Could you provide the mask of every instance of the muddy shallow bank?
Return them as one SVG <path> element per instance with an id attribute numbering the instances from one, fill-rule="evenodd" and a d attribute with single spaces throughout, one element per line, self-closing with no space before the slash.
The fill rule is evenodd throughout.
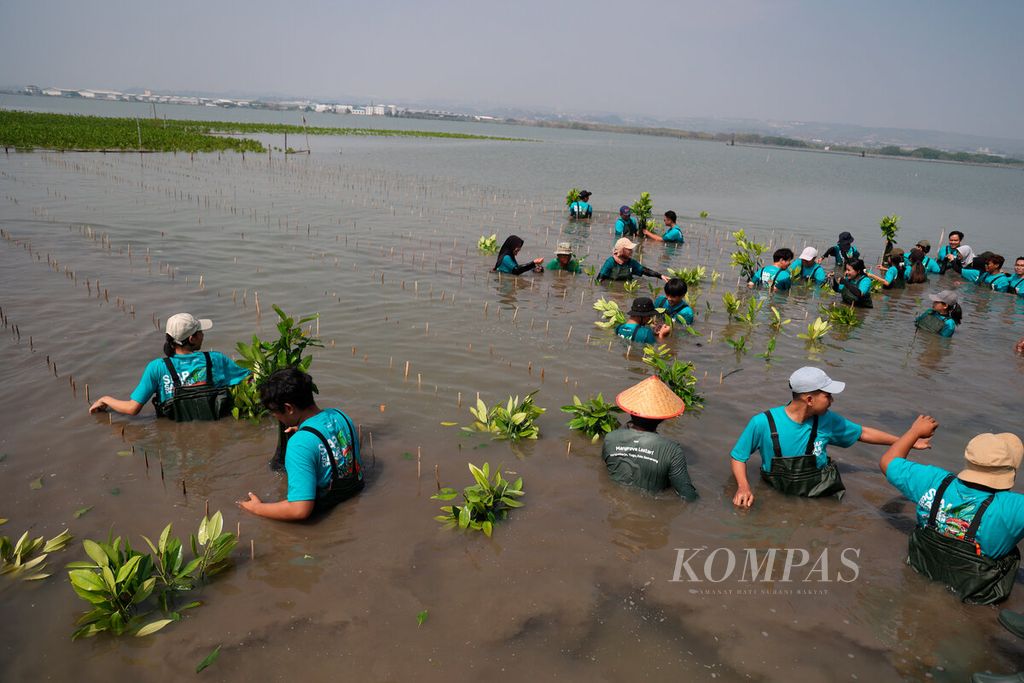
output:
<path id="1" fill-rule="evenodd" d="M 559 406 L 601 391 L 607 398 L 646 375 L 640 356 L 594 326 L 596 298 L 630 299 L 619 287 L 596 287 L 581 277 L 498 278 L 474 246 L 480 234 L 517 232 L 527 240 L 522 256 L 548 255 L 560 239 L 571 239 L 590 264 L 600 264 L 610 245 L 610 217 L 602 212 L 591 224 L 565 224 L 555 199 L 372 162 L 374 143 L 389 160 L 398 142 L 368 142 L 361 154 L 302 160 L 205 156 L 12 155 L 0 158 L 2 306 L 9 323 L 0 346 L 4 406 L 0 470 L 6 533 L 55 534 L 68 525 L 77 538 L 71 550 L 51 556 L 51 570 L 79 558 L 82 538 L 154 535 L 169 521 L 182 534 L 194 528 L 208 499 L 242 535 L 235 568 L 202 590 L 203 606 L 150 639 L 68 641 L 82 606 L 61 572 L 39 584 L 0 584 L 5 610 L 0 659 L 8 678 L 99 679 L 115 669 L 142 681 L 187 675 L 219 643 L 222 656 L 204 675 L 216 679 L 322 677 L 326 667 L 372 680 L 457 680 L 526 672 L 562 680 L 678 680 L 680 676 L 724 680 L 961 679 L 972 670 L 1010 671 L 1022 647 L 996 625 L 994 608 L 965 607 L 902 564 L 913 511 L 876 471 L 880 449 L 861 445 L 837 452 L 849 493 L 841 503 L 782 499 L 757 484 L 757 505 L 748 514 L 734 511 L 727 453 L 750 414 L 787 400 L 786 377 L 810 355 L 798 333 L 817 315 L 820 294 L 799 291 L 771 300 L 793 323 L 781 333 L 772 363 L 756 357 L 768 340 L 767 309 L 755 328 L 727 322 L 720 295 L 736 289 L 725 240 L 737 223 L 704 221 L 681 209 L 688 242 L 683 248 L 648 247 L 644 262 L 654 268 L 706 265 L 725 275 L 694 292 L 700 336 L 671 341 L 679 357 L 695 362 L 708 407 L 662 428 L 687 447 L 699 502 L 646 498 L 608 482 L 597 447 L 567 429 Z M 163 341 L 155 321 L 184 309 L 216 320 L 206 346 L 230 353 L 236 340 L 272 333 L 271 302 L 294 314 L 320 313 L 321 349 L 312 366 L 324 406 L 342 406 L 374 439 L 367 488 L 359 497 L 312 524 L 286 525 L 250 518 L 232 504 L 249 490 L 274 500 L 284 492 L 283 480 L 265 467 L 277 434 L 270 422 L 175 425 L 153 419 L 87 415 L 84 392 L 126 395 Z M 925 409 L 943 423 L 933 451 L 917 458 L 955 470 L 967 439 L 977 432 L 1016 430 L 1021 362 L 1009 349 L 1022 332 L 1020 306 L 1007 296 L 964 289 L 967 321 L 951 342 L 915 335 L 911 323 L 933 283 L 877 300 L 861 328 L 827 339 L 816 360 L 849 385 L 834 408 L 851 419 L 896 431 Z M 435 463 L 445 486 L 467 486 L 466 462 L 501 464 L 525 478 L 525 505 L 488 540 L 444 531 L 432 519 Z M 793 583 L 673 582 L 678 548 L 731 549 L 802 548 L 829 559 L 828 581 L 800 581 L 810 567 L 793 572 Z M 479 393 L 489 403 L 539 388 L 542 437 L 519 448 L 466 435 L 440 422 L 470 423 L 467 403 Z M 806 229 L 753 231 L 766 241 L 826 246 L 831 237 Z M 857 579 L 840 583 L 840 553 L 858 548 Z M 739 358 L 723 340 L 744 335 L 752 351 Z M 163 459 L 166 476 L 144 465 L 141 450 Z M 468 143 L 480 153 L 501 154 L 498 143 Z M 1024 609 L 1020 587 L 1006 606 Z M 423 159 L 423 143 L 403 143 Z M 422 451 L 422 478 L 417 479 L 416 448 Z M 136 456 L 116 455 L 133 444 Z"/>

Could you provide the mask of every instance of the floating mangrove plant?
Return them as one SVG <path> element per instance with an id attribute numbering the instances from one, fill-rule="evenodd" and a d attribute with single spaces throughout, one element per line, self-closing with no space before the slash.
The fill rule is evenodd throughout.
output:
<path id="1" fill-rule="evenodd" d="M 628 280 L 623 283 L 623 288 L 625 292 L 631 294 L 635 294 L 638 290 L 641 284 L 640 280 L 634 280 Z"/>
<path id="2" fill-rule="evenodd" d="M 498 253 L 499 249 L 497 242 L 497 236 L 496 233 L 489 236 L 482 235 L 478 240 L 477 247 L 482 254 L 494 255 Z"/>
<path id="3" fill-rule="evenodd" d="M 850 328 L 859 326 L 862 322 L 854 307 L 839 303 L 834 303 L 829 306 L 821 306 L 818 311 L 834 326 L 850 327 Z"/>
<path id="4" fill-rule="evenodd" d="M 476 483 L 463 489 L 463 505 L 448 505 L 440 508 L 444 514 L 434 517 L 448 528 L 471 529 L 483 532 L 486 536 L 491 537 L 494 524 L 507 517 L 509 510 L 524 506 L 518 499 L 524 494 L 521 477 L 511 484 L 503 478 L 499 467 L 491 478 L 489 464 L 485 462 L 481 469 L 469 462 L 468 466 Z M 458 494 L 457 490 L 445 487 L 431 498 L 446 501 L 453 500 Z"/>
<path id="5" fill-rule="evenodd" d="M 645 345 L 643 362 L 652 368 L 657 376 L 677 395 L 682 398 L 687 408 L 691 410 L 697 410 L 703 407 L 704 399 L 697 391 L 697 379 L 694 373 L 694 364 L 690 362 L 682 362 L 671 357 L 671 350 L 666 344 L 655 346 Z"/>
<path id="6" fill-rule="evenodd" d="M 667 274 L 671 277 L 679 279 L 686 283 L 688 287 L 697 287 L 702 283 L 706 274 L 706 268 L 703 266 L 696 266 L 692 268 L 671 269 L 671 268 L 666 269 Z"/>
<path id="7" fill-rule="evenodd" d="M 616 405 L 605 402 L 600 392 L 597 396 L 582 402 L 577 395 L 573 395 L 573 404 L 560 407 L 563 412 L 572 414 L 573 418 L 566 424 L 569 428 L 581 431 L 591 438 L 592 442 L 596 442 L 606 434 L 620 427 L 620 422 L 616 414 L 623 412 Z"/>
<path id="8" fill-rule="evenodd" d="M 524 439 L 537 439 L 539 435 L 539 427 L 534 424 L 536 419 L 547 410 L 534 405 L 533 399 L 537 391 L 528 394 L 521 400 L 519 396 L 509 397 L 505 405 L 497 404 L 489 410 L 483 401 L 478 397 L 476 407 L 471 406 L 470 411 L 476 420 L 472 426 L 462 428 L 468 432 L 488 432 L 493 434 L 495 439 L 515 442 Z"/>
<path id="9" fill-rule="evenodd" d="M 744 278 L 749 280 L 762 265 L 761 256 L 767 250 L 766 246 L 747 238 L 743 229 L 731 233 L 737 250 L 730 254 L 730 262 L 732 266 L 740 268 Z"/>
<path id="10" fill-rule="evenodd" d="M 820 317 L 818 317 L 808 325 L 806 333 L 798 333 L 798 337 L 812 343 L 818 342 L 832 330 L 832 325 L 828 322 Z"/>
<path id="11" fill-rule="evenodd" d="M 91 560 L 67 564 L 70 585 L 79 597 L 92 605 L 92 609 L 80 617 L 71 639 L 90 637 L 102 632 L 109 632 L 115 635 L 129 634 L 140 637 L 154 633 L 182 617 L 180 612 L 200 605 L 194 601 L 180 607 L 175 606 L 173 597 L 195 588 L 208 577 L 226 567 L 229 555 L 237 543 L 237 537 L 229 532 L 223 532 L 223 518 L 219 511 L 210 517 L 204 517 L 191 541 L 194 558 L 185 565 L 181 540 L 170 536 L 171 524 L 165 527 L 156 546 L 148 538 L 143 537 L 156 556 L 134 550 L 126 539 L 109 537 L 106 543 L 85 539 L 82 546 Z M 163 618 L 150 620 L 154 593 Z"/>
<path id="12" fill-rule="evenodd" d="M 45 572 L 47 556 L 51 553 L 63 550 L 73 537 L 66 528 L 63 532 L 45 542 L 42 536 L 30 540 L 26 530 L 15 543 L 8 536 L 0 536 L 0 575 L 6 575 L 10 578 L 19 578 L 26 581 L 41 580 L 51 575 Z"/>

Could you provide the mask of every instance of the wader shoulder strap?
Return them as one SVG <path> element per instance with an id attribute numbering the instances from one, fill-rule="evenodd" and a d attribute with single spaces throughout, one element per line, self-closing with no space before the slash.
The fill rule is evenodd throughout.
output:
<path id="1" fill-rule="evenodd" d="M 997 273 L 993 278 L 985 283 L 989 286 L 994 290 L 997 284 L 1001 278 L 1008 278 L 1009 276 L 1005 273 Z"/>
<path id="2" fill-rule="evenodd" d="M 322 433 L 313 427 L 307 426 L 302 426 L 299 431 L 304 431 L 312 433 L 319 439 L 326 449 L 330 460 L 332 471 L 332 484 L 333 481 L 341 478 L 339 474 L 336 459 L 332 449 L 330 443 Z"/>
<path id="3" fill-rule="evenodd" d="M 996 496 L 994 493 L 983 501 L 976 512 L 972 521 L 965 535 L 964 540 L 971 543 L 975 543 L 975 537 L 979 527 L 983 515 Z"/>
<path id="4" fill-rule="evenodd" d="M 928 521 L 926 527 L 936 529 L 936 518 L 941 506 L 942 497 L 949 486 L 955 478 L 955 475 L 951 474 L 945 478 L 936 491 L 930 511 Z"/>
<path id="5" fill-rule="evenodd" d="M 770 411 L 763 412 L 768 422 L 773 448 L 773 457 L 784 457 L 781 447 L 779 437 L 777 426 L 773 416 Z M 805 451 L 805 455 L 814 455 L 814 446 L 818 431 L 818 424 L 819 420 L 818 416 L 814 416 L 810 436 Z"/>
<path id="6" fill-rule="evenodd" d="M 631 342 L 635 341 L 636 337 L 638 333 L 641 328 L 639 324 L 634 324 L 634 329 L 630 337 Z"/>
<path id="7" fill-rule="evenodd" d="M 163 359 L 172 381 L 175 390 L 180 389 L 182 385 L 179 377 L 170 357 L 164 357 Z"/>
<path id="8" fill-rule="evenodd" d="M 356 470 L 358 471 L 359 447 L 357 432 L 355 426 L 349 417 L 345 413 L 335 409 L 334 412 L 337 412 L 343 419 L 347 425 L 353 446 L 354 460 Z"/>
<path id="9" fill-rule="evenodd" d="M 209 352 L 204 352 L 205 359 L 206 365 L 206 382 L 212 386 L 214 382 L 213 371 L 213 367 L 211 355 Z"/>
<path id="10" fill-rule="evenodd" d="M 771 282 L 770 289 L 776 287 L 777 281 L 780 275 L 782 274 L 783 270 L 782 268 L 778 268 Z"/>

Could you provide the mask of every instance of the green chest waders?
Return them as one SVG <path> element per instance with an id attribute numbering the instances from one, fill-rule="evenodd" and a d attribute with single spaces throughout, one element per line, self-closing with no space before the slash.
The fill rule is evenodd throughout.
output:
<path id="1" fill-rule="evenodd" d="M 339 411 L 340 415 L 344 418 L 353 440 L 353 473 L 349 476 L 342 476 L 330 443 L 322 433 L 312 427 L 304 426 L 298 431 L 306 431 L 316 435 L 325 448 L 330 460 L 332 472 L 331 481 L 326 491 L 322 493 L 318 490 L 314 505 L 314 512 L 323 512 L 352 497 L 364 488 L 364 484 L 359 463 L 358 450 L 355 439 L 355 431 L 351 421 L 348 417 Z"/>
<path id="2" fill-rule="evenodd" d="M 919 329 L 937 334 L 941 334 L 945 326 L 945 322 L 947 318 L 935 311 L 927 311 L 914 322 Z"/>
<path id="3" fill-rule="evenodd" d="M 183 386 L 176 370 L 169 357 L 163 358 L 174 387 L 172 397 L 161 402 L 154 396 L 153 403 L 158 417 L 167 417 L 177 422 L 185 422 L 197 420 L 206 421 L 218 420 L 231 413 L 232 401 L 229 387 L 218 387 L 214 385 L 212 360 L 209 352 L 204 352 L 206 367 L 206 381 L 202 384 Z"/>
<path id="4" fill-rule="evenodd" d="M 768 485 L 785 494 L 807 497 L 823 497 L 835 495 L 840 501 L 846 490 L 835 463 L 830 458 L 824 467 L 819 469 L 814 451 L 818 428 L 818 417 L 814 416 L 811 433 L 803 456 L 785 456 L 782 451 L 775 421 L 770 411 L 765 411 L 771 433 L 773 449 L 770 471 L 761 470 L 761 477 Z"/>
<path id="5" fill-rule="evenodd" d="M 621 264 L 615 262 L 610 270 L 608 279 L 615 281 L 624 281 L 631 280 L 635 277 L 629 261 L 625 262 L 627 263 Z"/>
<path id="6" fill-rule="evenodd" d="M 975 539 L 982 517 L 993 499 L 994 494 L 982 502 L 962 540 L 941 534 L 936 527 L 936 520 L 944 493 L 955 477 L 951 473 L 942 483 L 936 491 L 926 526 L 916 528 L 910 537 L 907 563 L 922 575 L 946 585 L 964 602 L 974 604 L 993 604 L 1005 600 L 1011 592 L 1020 562 L 1020 551 L 1016 546 L 1002 558 L 994 559 L 982 555 L 979 545 Z"/>
<path id="7" fill-rule="evenodd" d="M 873 308 L 870 292 L 866 294 L 862 293 L 859 287 L 861 280 L 867 277 L 865 275 L 861 275 L 853 280 L 846 278 L 842 280 L 843 287 L 840 293 L 843 302 L 849 305 L 862 308 Z"/>

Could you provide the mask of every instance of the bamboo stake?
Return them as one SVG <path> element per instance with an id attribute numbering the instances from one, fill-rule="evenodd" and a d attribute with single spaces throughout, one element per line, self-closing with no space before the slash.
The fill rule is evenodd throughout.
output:
<path id="1" fill-rule="evenodd" d="M 417 479 L 419 480 L 421 477 L 421 447 L 417 445 Z"/>

